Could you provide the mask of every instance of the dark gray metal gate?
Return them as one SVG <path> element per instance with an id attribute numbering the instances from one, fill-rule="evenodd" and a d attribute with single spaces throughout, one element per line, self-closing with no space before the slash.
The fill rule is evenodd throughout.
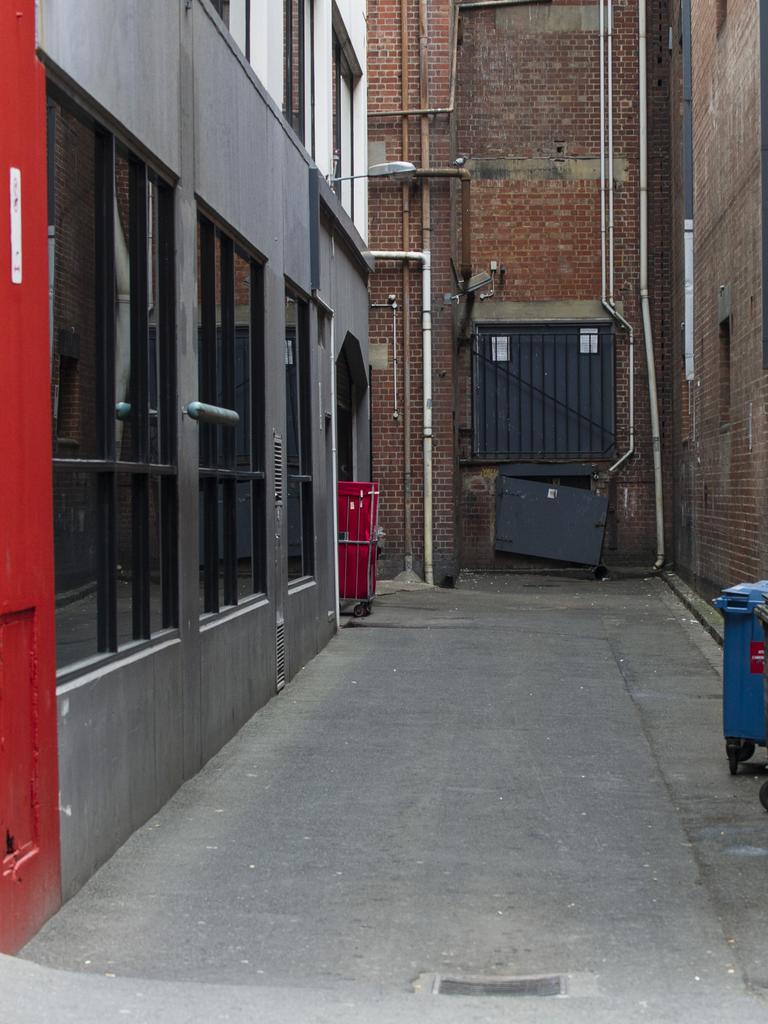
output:
<path id="1" fill-rule="evenodd" d="M 608 499 L 581 488 L 528 480 L 507 476 L 501 472 L 497 484 L 496 533 L 496 550 L 596 566 L 600 563 L 605 529 Z"/>
<path id="2" fill-rule="evenodd" d="M 615 451 L 614 418 L 614 345 L 611 325 L 558 325 L 481 326 L 473 338 L 473 454 L 478 457 L 611 458 Z"/>

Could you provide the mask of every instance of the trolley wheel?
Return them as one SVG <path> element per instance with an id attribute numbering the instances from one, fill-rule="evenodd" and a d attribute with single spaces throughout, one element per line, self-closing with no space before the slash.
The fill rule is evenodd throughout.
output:
<path id="1" fill-rule="evenodd" d="M 362 617 L 366 614 L 365 607 L 363 603 L 359 603 L 354 606 L 353 610 L 353 614 L 356 619 Z"/>
<path id="2" fill-rule="evenodd" d="M 745 740 L 742 743 L 739 749 L 738 756 L 739 763 L 748 761 L 752 757 L 755 752 L 756 746 L 753 741 Z"/>
<path id="3" fill-rule="evenodd" d="M 366 602 L 364 605 L 363 615 L 367 617 L 371 615 L 372 610 L 370 602 Z"/>
<path id="4" fill-rule="evenodd" d="M 759 793 L 759 798 L 762 805 L 765 810 L 768 811 L 768 781 L 761 786 Z"/>

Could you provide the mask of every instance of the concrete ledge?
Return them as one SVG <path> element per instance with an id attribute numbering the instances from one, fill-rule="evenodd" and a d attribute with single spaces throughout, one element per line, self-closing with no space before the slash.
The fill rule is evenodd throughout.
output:
<path id="1" fill-rule="evenodd" d="M 562 156 L 546 157 L 498 157 L 469 159 L 466 166 L 475 181 L 566 181 L 600 181 L 601 158 L 592 156 Z M 624 157 L 614 157 L 614 179 L 622 184 L 628 180 L 628 160 Z"/>
<path id="2" fill-rule="evenodd" d="M 660 574 L 661 578 L 716 641 L 722 646 L 723 640 L 723 617 L 716 609 L 692 589 L 676 574 L 672 572 L 665 571 Z"/>

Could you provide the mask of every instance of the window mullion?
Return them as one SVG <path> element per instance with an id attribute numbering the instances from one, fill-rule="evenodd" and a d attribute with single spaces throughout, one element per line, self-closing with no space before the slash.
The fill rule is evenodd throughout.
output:
<path id="1" fill-rule="evenodd" d="M 158 335 L 160 381 L 158 387 L 158 394 L 161 405 L 161 437 L 160 458 L 162 462 L 168 464 L 176 462 L 176 413 L 175 331 L 174 215 L 173 193 L 168 187 L 158 186 L 158 228 L 159 232 L 158 247 L 159 302 Z"/>
<path id="2" fill-rule="evenodd" d="M 148 461 L 149 437 L 149 374 L 147 233 L 147 174 L 145 165 L 136 161 L 130 161 L 130 251 L 131 333 L 130 343 L 131 355 L 131 399 L 135 407 L 132 418 L 135 432 L 134 445 L 134 459 L 138 462 Z"/>
<path id="3" fill-rule="evenodd" d="M 116 473 L 106 472 L 97 475 L 97 567 L 97 647 L 100 652 L 113 651 L 117 650 L 117 613 L 116 602 L 117 598 L 116 561 Z"/>
<path id="4" fill-rule="evenodd" d="M 250 419 L 252 435 L 251 440 L 251 469 L 264 471 L 264 384 L 264 295 L 263 270 L 255 261 L 251 261 L 250 321 L 251 329 L 251 351 L 250 355 L 251 373 L 251 384 L 250 391 L 251 413 Z"/>
<path id="5" fill-rule="evenodd" d="M 213 224 L 201 218 L 200 223 L 200 258 L 201 264 L 200 279 L 202 314 L 201 320 L 202 334 L 200 345 L 200 400 L 212 404 L 217 404 L 216 381 L 216 271 L 215 236 Z M 216 462 L 216 428 L 210 424 L 200 424 L 200 464 L 206 466 L 214 466 Z"/>
<path id="6" fill-rule="evenodd" d="M 160 480 L 161 507 L 160 512 L 161 545 L 162 601 L 162 626 L 168 628 L 178 624 L 178 594 L 177 575 L 178 571 L 177 550 L 177 493 L 176 482 L 173 477 L 165 477 Z"/>
<path id="7" fill-rule="evenodd" d="M 132 476 L 132 544 L 133 548 L 132 607 L 132 627 L 134 640 L 150 637 L 149 546 L 149 498 L 148 477 L 147 473 L 137 473 Z"/>
<path id="8" fill-rule="evenodd" d="M 236 502 L 237 496 L 237 488 L 236 479 L 226 478 L 223 484 L 221 513 L 223 517 L 222 529 L 223 545 L 224 601 L 227 605 L 237 604 L 237 553 L 236 548 L 237 512 Z"/>
<path id="9" fill-rule="evenodd" d="M 110 460 L 115 458 L 115 319 L 116 309 L 114 213 L 115 146 L 113 137 L 105 133 L 96 135 L 96 205 L 95 228 L 96 252 L 96 337 L 101 340 L 97 347 L 96 413 L 98 422 L 98 451 L 103 458 Z"/>
<path id="10" fill-rule="evenodd" d="M 216 475 L 204 478 L 203 483 L 204 529 L 204 608 L 206 612 L 217 612 L 219 608 L 218 575 L 218 481 Z"/>
<path id="11" fill-rule="evenodd" d="M 220 352 L 221 360 L 222 406 L 231 409 L 235 407 L 235 330 L 233 244 L 231 240 L 222 234 L 220 240 L 221 266 L 221 341 Z M 220 428 L 219 435 L 223 458 L 222 463 L 228 469 L 232 469 L 235 464 L 236 431 L 229 428 Z"/>

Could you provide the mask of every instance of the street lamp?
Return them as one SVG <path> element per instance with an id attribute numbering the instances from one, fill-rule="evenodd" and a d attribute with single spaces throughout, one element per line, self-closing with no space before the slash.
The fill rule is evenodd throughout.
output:
<path id="1" fill-rule="evenodd" d="M 331 184 L 342 181 L 353 180 L 361 178 L 378 177 L 408 179 L 416 173 L 417 169 L 413 163 L 406 161 L 389 161 L 370 166 L 365 173 L 339 177 L 329 177 L 327 181 Z"/>

